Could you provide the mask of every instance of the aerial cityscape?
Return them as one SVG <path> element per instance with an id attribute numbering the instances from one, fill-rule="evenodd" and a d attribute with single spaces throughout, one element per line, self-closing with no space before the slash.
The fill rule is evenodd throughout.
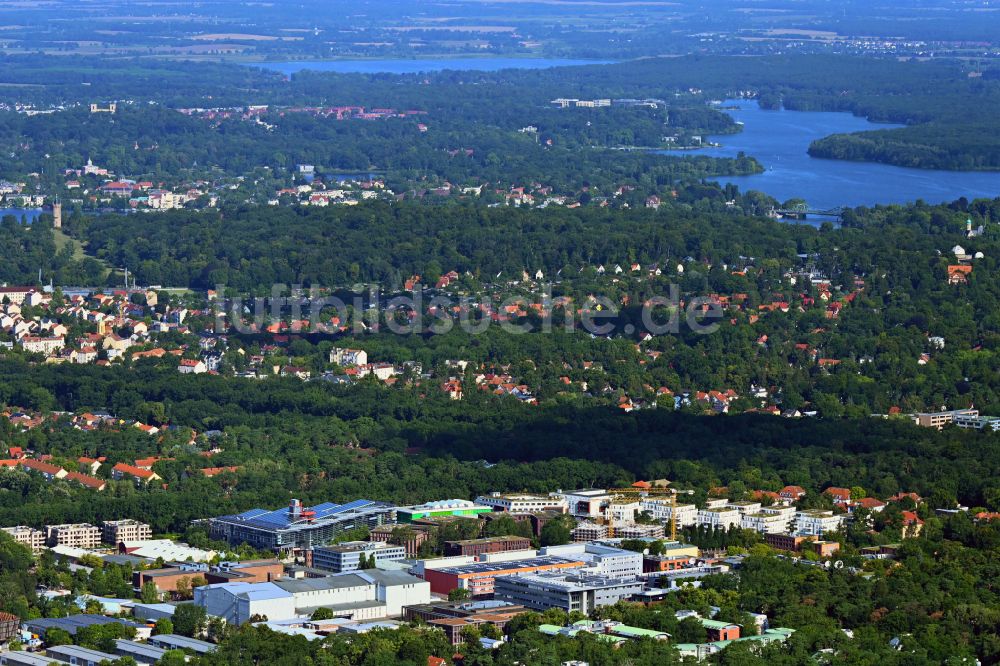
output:
<path id="1" fill-rule="evenodd" d="M 0 666 L 652 666 L 690 664 L 731 666 L 1000 664 L 1000 10 L 989 0 L 648 0 L 355 0 L 150 2 L 34 0 L 0 6 Z"/>

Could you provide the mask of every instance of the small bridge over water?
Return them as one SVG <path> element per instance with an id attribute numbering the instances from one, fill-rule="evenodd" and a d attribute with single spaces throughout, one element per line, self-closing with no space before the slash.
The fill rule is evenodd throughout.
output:
<path id="1" fill-rule="evenodd" d="M 796 219 L 805 219 L 810 216 L 817 217 L 827 217 L 834 218 L 839 220 L 842 216 L 845 209 L 841 207 L 826 210 L 809 208 L 808 204 L 803 203 L 787 208 L 772 209 L 769 214 L 773 217 L 784 217 Z"/>

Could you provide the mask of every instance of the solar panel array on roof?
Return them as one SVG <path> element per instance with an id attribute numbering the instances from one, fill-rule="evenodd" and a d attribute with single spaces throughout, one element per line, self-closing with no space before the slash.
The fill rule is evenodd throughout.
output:
<path id="1" fill-rule="evenodd" d="M 190 650 L 199 654 L 203 654 L 215 651 L 218 647 L 214 644 L 200 640 L 174 634 L 160 634 L 150 637 L 149 643 L 168 650 L 173 649 L 179 649 Z"/>
<path id="2" fill-rule="evenodd" d="M 342 506 L 343 509 L 350 509 L 361 508 L 370 504 L 373 504 L 374 502 L 370 500 L 359 499 L 348 503 Z"/>
<path id="3" fill-rule="evenodd" d="M 72 635 L 76 634 L 77 629 L 93 625 L 101 625 L 116 622 L 135 628 L 144 626 L 130 621 L 93 614 L 79 614 L 61 618 L 53 618 L 29 620 L 23 624 L 34 633 L 44 634 L 47 629 L 55 627 L 65 630 Z"/>
<path id="4" fill-rule="evenodd" d="M 292 524 L 287 506 L 282 508 L 270 511 L 263 509 L 253 509 L 232 516 L 241 522 L 265 528 L 277 528 L 286 527 Z M 321 520 L 352 511 L 363 509 L 376 504 L 373 500 L 360 499 L 342 505 L 329 502 L 319 504 L 313 507 L 303 507 L 302 512 L 314 512 L 313 521 Z"/>
<path id="5" fill-rule="evenodd" d="M 249 510 L 236 515 L 237 517 L 245 519 L 250 519 L 258 517 L 268 513 L 268 510 L 264 509 L 257 508 Z"/>

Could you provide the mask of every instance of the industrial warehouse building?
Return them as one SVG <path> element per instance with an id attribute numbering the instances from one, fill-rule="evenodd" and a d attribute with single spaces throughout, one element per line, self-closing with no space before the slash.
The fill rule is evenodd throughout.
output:
<path id="1" fill-rule="evenodd" d="M 406 556 L 406 547 L 375 541 L 355 541 L 320 547 L 313 550 L 312 557 L 312 564 L 313 568 L 339 573 L 354 571 L 364 568 L 375 568 L 379 563 L 403 560 Z M 360 566 L 362 555 L 367 561 L 370 557 L 371 564 L 367 567 Z"/>
<path id="2" fill-rule="evenodd" d="M 641 593 L 644 588 L 643 582 L 635 577 L 617 578 L 593 575 L 554 573 L 539 573 L 499 577 L 495 582 L 495 599 L 537 610 L 559 608 L 568 612 L 577 611 L 588 614 L 597 608 L 613 604 Z"/>
<path id="3" fill-rule="evenodd" d="M 194 602 L 205 609 L 208 615 L 224 618 L 229 624 L 244 624 L 254 616 L 266 616 L 270 621 L 286 620 L 309 615 L 316 609 L 322 607 L 331 609 L 335 616 L 358 620 L 370 620 L 401 615 L 404 606 L 430 602 L 430 583 L 405 573 L 393 571 L 366 570 L 317 578 L 292 579 L 263 583 L 223 583 L 195 588 Z"/>

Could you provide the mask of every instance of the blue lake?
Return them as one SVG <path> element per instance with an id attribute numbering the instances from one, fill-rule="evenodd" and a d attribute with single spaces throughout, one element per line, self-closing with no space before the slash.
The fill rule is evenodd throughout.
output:
<path id="1" fill-rule="evenodd" d="M 610 61 L 546 58 L 482 57 L 483 58 L 465 57 L 466 58 L 416 59 L 380 59 L 358 60 L 306 61 L 270 62 L 250 63 L 251 65 L 273 70 L 289 75 L 302 71 L 310 71 L 344 73 L 376 73 L 409 74 L 447 70 L 482 71 L 495 71 L 503 69 L 543 69 L 555 67 L 600 64 L 606 64 Z"/>
<path id="2" fill-rule="evenodd" d="M 699 149 L 698 154 L 733 157 L 741 151 L 756 158 L 767 169 L 763 174 L 719 179 L 737 185 L 741 191 L 759 190 L 781 201 L 796 198 L 805 199 L 812 208 L 827 209 L 838 207 L 912 202 L 920 198 L 929 203 L 949 202 L 964 196 L 969 199 L 1000 197 L 1000 172 L 971 172 L 912 169 L 880 164 L 811 158 L 806 151 L 812 141 L 831 134 L 898 127 L 894 125 L 874 123 L 847 113 L 780 111 L 761 110 L 755 101 L 729 100 L 724 105 L 735 120 L 745 123 L 741 134 L 710 138 L 723 147 Z"/>
<path id="3" fill-rule="evenodd" d="M 0 218 L 10 215 L 14 216 L 20 221 L 25 218 L 29 223 L 35 221 L 43 211 L 40 209 L 29 208 L 31 209 L 13 208 L 0 208 Z"/>

